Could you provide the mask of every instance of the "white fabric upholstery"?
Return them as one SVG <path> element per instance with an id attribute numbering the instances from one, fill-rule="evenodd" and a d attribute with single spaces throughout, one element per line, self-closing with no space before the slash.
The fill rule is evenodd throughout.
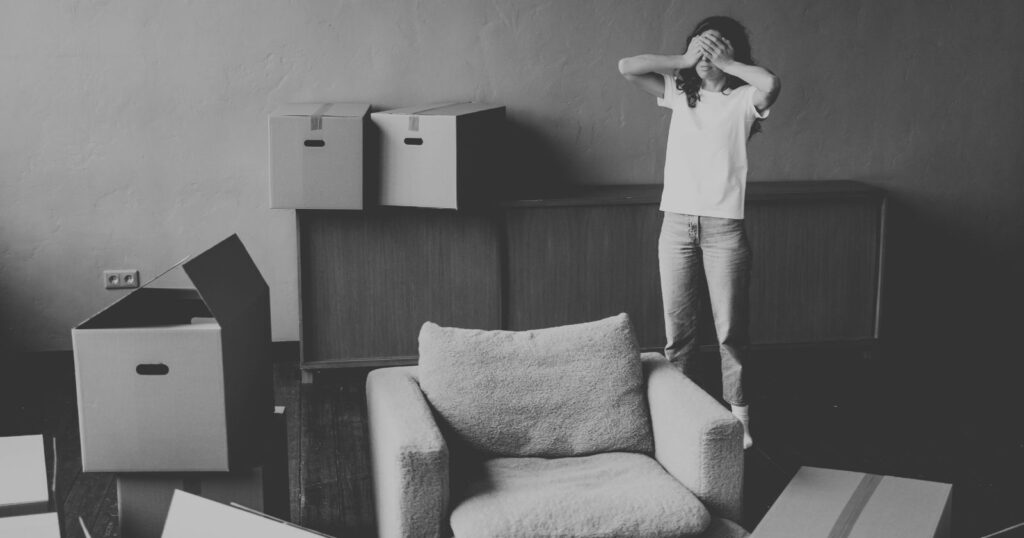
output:
<path id="1" fill-rule="evenodd" d="M 446 524 L 449 502 L 449 457 L 447 445 L 434 420 L 430 409 L 419 387 L 415 367 L 380 369 L 370 372 L 367 379 L 367 405 L 378 534 L 381 538 L 414 537 L 426 538 L 440 536 Z"/>
<path id="2" fill-rule="evenodd" d="M 742 443 L 743 433 L 742 424 L 725 408 L 672 365 L 662 355 L 655 353 L 644 353 L 642 359 L 647 380 L 647 391 L 655 443 L 655 457 L 663 467 L 701 500 L 713 515 L 739 521 L 742 514 L 742 484 L 744 460 Z"/>
<path id="3" fill-rule="evenodd" d="M 380 537 L 434 537 L 446 532 L 449 514 L 454 506 L 449 499 L 449 448 L 419 387 L 416 367 L 379 369 L 369 374 L 367 382 L 367 397 L 378 528 Z M 664 469 L 663 477 L 672 476 L 701 502 L 712 517 L 700 516 L 686 523 L 687 528 L 706 526 L 701 538 L 744 538 L 748 534 L 733 521 L 740 519 L 743 469 L 742 426 L 730 413 L 657 354 L 644 354 L 642 362 L 653 427 L 654 456 Z M 462 493 L 456 500 L 459 515 L 452 515 L 452 523 L 474 520 L 473 506 L 487 501 L 486 494 L 472 502 L 466 496 L 476 489 L 459 487 Z M 615 491 L 612 508 L 628 506 L 633 495 L 644 496 L 644 492 L 626 494 L 614 488 L 619 479 L 605 478 Z M 523 502 L 530 503 L 529 497 L 548 495 L 538 482 L 533 495 L 525 496 Z M 566 481 L 567 487 L 581 489 L 586 477 Z M 501 475 L 504 482 L 516 470 L 515 462 L 510 462 L 511 467 Z M 464 486 L 474 483 L 460 475 L 455 476 L 456 485 Z M 575 517 L 573 510 L 567 508 L 561 514 L 570 519 Z M 520 521 L 506 521 L 508 529 L 515 529 Z M 477 536 L 458 533 L 456 538 L 473 538 Z M 558 536 L 573 536 L 567 532 L 557 532 Z M 646 456 L 630 454 L 636 459 Z M 503 491 L 516 491 L 511 486 Z"/>
<path id="4" fill-rule="evenodd" d="M 442 327 L 425 322 L 419 336 L 419 377 L 423 392 L 450 432 L 474 449 L 496 456 L 570 457 L 611 451 L 652 452 L 652 440 L 639 349 L 627 314 L 622 314 L 599 321 L 531 331 L 486 331 Z"/>
<path id="5" fill-rule="evenodd" d="M 652 458 L 643 454 L 613 452 L 581 457 L 548 459 L 540 458 L 499 458 L 483 461 L 472 471 L 468 471 L 468 482 L 458 487 L 456 494 L 459 498 L 451 515 L 451 527 L 457 537 L 492 538 L 527 538 L 560 536 L 591 537 L 670 538 L 699 535 L 710 523 L 710 515 L 697 498 L 671 476 Z"/>

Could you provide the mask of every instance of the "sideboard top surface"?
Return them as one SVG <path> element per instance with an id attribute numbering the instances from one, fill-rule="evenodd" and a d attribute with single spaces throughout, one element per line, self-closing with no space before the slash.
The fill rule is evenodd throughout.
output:
<path id="1" fill-rule="evenodd" d="M 500 204 L 505 207 L 543 207 L 566 206 L 656 204 L 660 202 L 662 184 L 639 184 L 637 185 L 589 185 L 563 186 L 541 196 L 528 197 L 504 201 Z M 747 185 L 746 198 L 748 202 L 756 202 L 776 200 L 815 199 L 856 196 L 875 197 L 883 197 L 883 190 L 854 180 L 788 180 L 784 181 L 750 181 Z"/>

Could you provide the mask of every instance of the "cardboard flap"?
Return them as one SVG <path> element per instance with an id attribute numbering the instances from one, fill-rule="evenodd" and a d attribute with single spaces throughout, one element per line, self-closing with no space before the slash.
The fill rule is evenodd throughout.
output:
<path id="1" fill-rule="evenodd" d="M 446 109 L 454 106 L 458 106 L 461 103 L 438 103 L 405 107 L 383 111 L 379 112 L 382 114 L 407 115 L 424 115 L 433 111 Z"/>
<path id="2" fill-rule="evenodd" d="M 212 315 L 195 289 L 155 288 L 147 284 L 122 298 L 110 306 L 78 325 L 77 329 L 123 328 L 189 323 L 192 318 L 208 317 Z"/>
<path id="3" fill-rule="evenodd" d="M 363 103 L 332 103 L 323 111 L 322 116 L 333 117 L 358 117 L 365 116 L 369 111 L 370 105 Z M 275 116 L 311 116 L 324 106 L 324 103 L 288 103 L 280 106 L 271 114 Z"/>
<path id="4" fill-rule="evenodd" d="M 422 112 L 421 115 L 438 115 L 457 116 L 475 113 L 498 108 L 503 108 L 499 106 L 481 103 L 469 102 L 471 103 L 462 103 L 454 104 L 440 108 L 435 108 Z"/>
<path id="5" fill-rule="evenodd" d="M 248 305 L 254 298 L 267 294 L 270 289 L 236 233 L 183 264 L 184 269 L 212 314 L 218 320 L 230 317 Z"/>

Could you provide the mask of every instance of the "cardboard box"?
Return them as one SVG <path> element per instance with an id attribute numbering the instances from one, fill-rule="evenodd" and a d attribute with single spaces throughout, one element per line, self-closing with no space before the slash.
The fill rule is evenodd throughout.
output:
<path id="1" fill-rule="evenodd" d="M 269 289 L 238 237 L 233 235 L 205 252 L 179 264 L 197 289 L 160 289 L 148 283 L 72 330 L 76 374 L 82 465 L 85 472 L 192 472 L 242 470 L 258 464 L 262 445 L 259 440 L 273 411 Z"/>
<path id="2" fill-rule="evenodd" d="M 234 502 L 260 511 L 264 511 L 264 492 L 263 469 L 259 467 L 250 470 L 231 473 L 127 473 L 117 475 L 118 510 L 121 536 L 137 538 L 159 538 L 164 525 L 175 490 L 182 490 L 215 501 L 227 504 Z"/>
<path id="3" fill-rule="evenodd" d="M 0 537 L 21 538 L 61 538 L 59 517 L 55 512 L 8 517 L 0 518 Z"/>
<path id="4" fill-rule="evenodd" d="M 250 538 L 311 538 L 327 536 L 256 512 L 222 504 L 177 489 L 174 494 L 163 532 L 161 538 L 221 538 L 229 536 L 236 536 Z"/>
<path id="5" fill-rule="evenodd" d="M 952 485 L 919 480 L 809 467 L 803 467 L 797 473 L 754 531 L 752 538 L 830 537 L 838 534 L 850 538 L 945 538 L 949 537 Z"/>
<path id="6" fill-rule="evenodd" d="M 489 198 L 504 167 L 499 158 L 503 149 L 505 107 L 476 103 L 461 103 L 410 107 L 372 113 L 371 118 L 380 131 L 380 204 L 388 206 L 404 206 L 458 209 Z"/>
<path id="7" fill-rule="evenodd" d="M 0 437 L 0 518 L 33 514 L 41 514 L 47 512 L 49 503 L 49 487 L 46 468 L 43 436 L 39 435 Z"/>
<path id="8" fill-rule="evenodd" d="M 365 165 L 368 144 L 367 131 L 369 105 L 353 103 L 309 103 L 283 105 L 269 116 L 270 208 L 326 209 L 362 209 L 376 196 L 372 185 L 373 178 Z"/>
<path id="9" fill-rule="evenodd" d="M 236 503 L 284 519 L 290 516 L 286 425 L 283 406 L 275 410 L 271 428 L 265 438 L 265 465 L 250 470 L 228 473 L 127 473 L 117 475 L 118 510 L 121 536 L 136 538 L 159 538 L 164 525 L 174 492 L 178 489 L 222 503 Z"/>

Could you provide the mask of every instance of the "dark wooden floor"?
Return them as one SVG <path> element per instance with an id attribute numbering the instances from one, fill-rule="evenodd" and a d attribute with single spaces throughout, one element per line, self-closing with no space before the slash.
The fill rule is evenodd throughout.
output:
<path id="1" fill-rule="evenodd" d="M 798 353 L 762 353 L 751 370 L 751 400 L 756 448 L 748 452 L 746 479 L 746 526 L 753 528 L 799 466 L 811 465 L 950 482 L 954 484 L 954 536 L 978 538 L 1024 520 L 1024 442 L 994 440 L 983 424 L 929 415 L 921 410 L 893 404 L 898 388 L 877 383 L 879 365 L 866 363 L 863 356 L 835 351 L 823 361 L 821 349 Z M 312 386 L 299 384 L 295 345 L 280 345 L 275 371 L 276 402 L 287 407 L 291 520 L 334 536 L 373 536 L 374 524 L 365 419 L 364 385 L 367 369 L 357 369 L 318 374 Z M 118 537 L 115 481 L 113 474 L 80 472 L 73 364 L 70 353 L 37 353 L 0 362 L 0 435 L 43 433 L 56 438 L 59 469 L 56 498 L 67 538 L 82 536 L 75 523 L 82 515 L 95 537 Z M 705 373 L 710 390 L 714 391 L 715 366 L 709 362 Z"/>

